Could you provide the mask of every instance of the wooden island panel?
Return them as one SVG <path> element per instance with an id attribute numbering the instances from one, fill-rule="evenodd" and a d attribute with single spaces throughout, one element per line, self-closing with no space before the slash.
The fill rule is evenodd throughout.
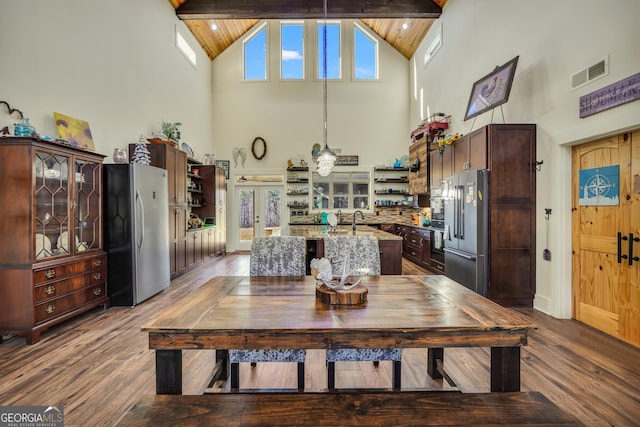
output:
<path id="1" fill-rule="evenodd" d="M 402 274 L 402 237 L 373 227 L 360 225 L 359 224 L 354 232 L 351 226 L 338 226 L 335 232 L 329 231 L 328 225 L 312 225 L 314 226 L 302 225 L 298 226 L 290 225 L 289 230 L 289 236 L 302 236 L 306 238 L 307 242 L 307 273 L 310 273 L 309 262 L 314 258 L 319 258 L 324 256 L 324 238 L 330 236 L 374 236 L 378 238 L 380 251 L 381 271 L 381 275 L 397 275 Z"/>

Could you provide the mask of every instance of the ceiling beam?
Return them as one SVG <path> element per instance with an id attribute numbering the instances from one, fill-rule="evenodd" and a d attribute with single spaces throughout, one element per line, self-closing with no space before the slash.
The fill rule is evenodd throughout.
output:
<path id="1" fill-rule="evenodd" d="M 236 0 L 185 0 L 176 10 L 176 14 L 181 20 L 224 19 L 315 19 L 324 18 L 324 0 L 264 0 L 258 1 Z M 386 18 L 404 18 L 408 19 L 427 18 L 434 19 L 439 17 L 443 10 L 434 0 L 327 0 L 327 19 Z"/>

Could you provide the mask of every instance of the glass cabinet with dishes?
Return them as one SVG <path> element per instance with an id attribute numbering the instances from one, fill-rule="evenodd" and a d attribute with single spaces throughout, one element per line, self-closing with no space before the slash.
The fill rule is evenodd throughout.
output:
<path id="1" fill-rule="evenodd" d="M 100 305 L 109 306 L 106 283 L 106 255 L 102 248 L 102 155 L 75 147 L 30 138 L 7 137 L 0 140 L 0 182 L 5 190 L 0 195 L 0 208 L 6 214 L 0 224 L 0 334 L 25 335 L 28 344 L 37 343 L 41 332 L 66 319 Z"/>

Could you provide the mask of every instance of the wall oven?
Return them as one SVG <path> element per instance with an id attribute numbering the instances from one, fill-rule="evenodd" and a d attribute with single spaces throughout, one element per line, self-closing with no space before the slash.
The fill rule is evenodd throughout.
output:
<path id="1" fill-rule="evenodd" d="M 431 234 L 431 259 L 436 261 L 443 265 L 444 265 L 444 242 L 443 238 L 444 232 L 444 200 L 442 197 L 442 189 L 432 189 L 432 192 L 430 200 L 431 214 L 431 222 L 430 226 Z"/>

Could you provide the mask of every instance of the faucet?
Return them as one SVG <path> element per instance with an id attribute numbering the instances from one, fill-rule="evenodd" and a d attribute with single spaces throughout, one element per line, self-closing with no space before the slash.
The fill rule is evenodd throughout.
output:
<path id="1" fill-rule="evenodd" d="M 353 212 L 352 229 L 354 232 L 356 229 L 356 214 L 359 213 L 360 213 L 362 219 L 364 220 L 365 218 L 363 213 L 361 210 L 357 210 Z"/>
<path id="2" fill-rule="evenodd" d="M 336 213 L 338 220 L 338 224 L 342 224 L 343 220 L 343 212 L 342 214 L 341 209 L 338 209 L 337 214 Z"/>

